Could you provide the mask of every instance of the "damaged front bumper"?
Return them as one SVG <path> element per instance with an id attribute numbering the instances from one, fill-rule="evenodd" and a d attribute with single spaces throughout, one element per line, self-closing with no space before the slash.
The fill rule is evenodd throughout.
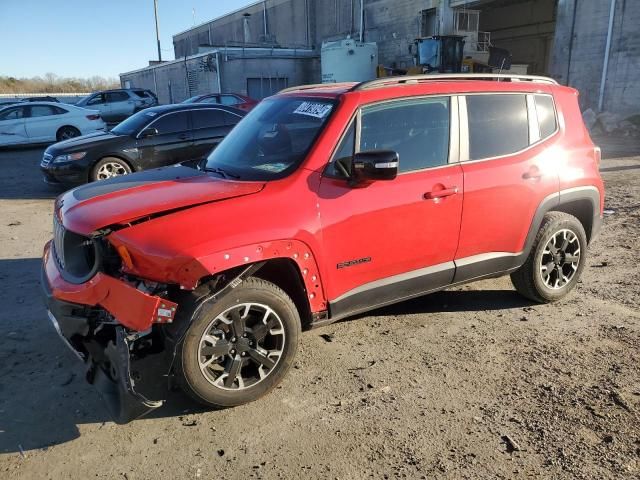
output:
<path id="1" fill-rule="evenodd" d="M 147 392 L 167 391 L 165 374 L 170 371 L 170 360 L 167 356 L 163 339 L 156 327 L 152 329 L 152 323 L 167 323 L 157 316 L 159 307 L 164 315 L 175 314 L 176 305 L 161 298 L 148 295 L 112 277 L 97 275 L 90 281 L 91 285 L 75 285 L 65 282 L 61 277 L 47 246 L 43 262 L 41 284 L 44 291 L 49 318 L 62 339 L 85 364 L 87 381 L 96 387 L 105 401 L 116 423 L 125 423 L 140 417 L 161 406 L 164 400 L 150 400 Z M 139 313 L 152 312 L 153 317 L 135 319 L 138 323 L 150 325 L 146 331 L 137 331 L 122 325 L 119 318 L 109 308 L 116 300 L 106 301 L 113 294 L 122 295 L 117 300 L 118 305 L 128 305 Z M 115 287 L 116 282 L 124 284 Z M 162 383 L 164 388 L 158 388 Z"/>

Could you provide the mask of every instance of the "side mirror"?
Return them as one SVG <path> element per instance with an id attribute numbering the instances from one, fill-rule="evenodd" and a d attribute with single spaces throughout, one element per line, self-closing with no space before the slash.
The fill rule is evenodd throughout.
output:
<path id="1" fill-rule="evenodd" d="M 353 158 L 351 172 L 351 184 L 356 185 L 367 184 L 379 180 L 392 180 L 396 178 L 398 172 L 399 162 L 399 156 L 397 152 L 388 150 L 375 150 L 356 153 Z"/>
<path id="2" fill-rule="evenodd" d="M 158 134 L 159 133 L 157 129 L 155 128 L 145 128 L 140 134 L 140 138 L 145 138 L 154 136 Z"/>

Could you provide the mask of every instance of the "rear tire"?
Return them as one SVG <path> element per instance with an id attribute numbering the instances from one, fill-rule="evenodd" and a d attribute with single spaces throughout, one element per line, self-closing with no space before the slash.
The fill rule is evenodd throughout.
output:
<path id="1" fill-rule="evenodd" d="M 251 276 L 215 303 L 205 300 L 190 307 L 180 314 L 189 318 L 190 324 L 183 341 L 178 344 L 176 376 L 183 390 L 198 402 L 216 408 L 232 407 L 251 402 L 263 396 L 277 386 L 287 373 L 295 358 L 301 326 L 299 315 L 293 302 L 287 294 L 274 284 Z"/>
<path id="2" fill-rule="evenodd" d="M 58 130 L 56 134 L 56 138 L 58 142 L 70 139 L 81 135 L 81 132 L 76 128 L 72 126 L 63 126 Z"/>
<path id="3" fill-rule="evenodd" d="M 522 295 L 531 300 L 541 303 L 548 303 L 558 301 L 568 294 L 577 284 L 586 262 L 587 250 L 587 238 L 581 222 L 574 216 L 561 212 L 550 212 L 544 217 L 527 260 L 520 268 L 511 274 L 511 280 L 516 290 Z"/>
<path id="4" fill-rule="evenodd" d="M 97 181 L 128 174 L 132 171 L 128 163 L 121 159 L 114 157 L 105 157 L 96 163 L 91 172 L 91 181 Z"/>

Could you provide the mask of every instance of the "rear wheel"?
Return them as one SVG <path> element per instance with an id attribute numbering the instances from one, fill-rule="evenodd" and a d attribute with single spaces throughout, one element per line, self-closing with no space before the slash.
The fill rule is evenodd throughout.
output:
<path id="1" fill-rule="evenodd" d="M 56 138 L 59 142 L 73 138 L 81 135 L 81 132 L 76 128 L 72 126 L 62 126 L 56 134 Z"/>
<path id="2" fill-rule="evenodd" d="M 195 304 L 190 313 L 190 326 L 183 341 L 179 344 L 177 376 L 184 390 L 198 402 L 215 407 L 230 407 L 250 402 L 262 396 L 279 384 L 291 366 L 295 357 L 300 329 L 299 315 L 292 300 L 277 286 L 269 282 L 251 277 L 215 303 Z"/>
<path id="3" fill-rule="evenodd" d="M 123 160 L 113 157 L 107 157 L 100 160 L 93 168 L 91 174 L 91 180 L 94 181 L 103 180 L 131 173 L 131 167 Z"/>
<path id="4" fill-rule="evenodd" d="M 571 215 L 561 212 L 550 212 L 544 218 L 529 256 L 526 261 L 518 270 L 511 274 L 511 279 L 517 291 L 531 300 L 542 303 L 547 303 L 559 300 L 569 293 L 578 282 L 586 261 L 587 247 L 587 241 L 584 229 L 579 220 Z"/>

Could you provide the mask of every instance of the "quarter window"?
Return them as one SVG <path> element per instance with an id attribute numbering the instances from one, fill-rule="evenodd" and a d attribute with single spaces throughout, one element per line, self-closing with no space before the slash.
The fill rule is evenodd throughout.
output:
<path id="1" fill-rule="evenodd" d="M 392 150 L 399 154 L 399 171 L 404 172 L 444 165 L 448 162 L 450 119 L 450 100 L 446 97 L 434 97 L 426 99 L 421 99 L 381 104 L 363 108 L 359 151 L 378 150 Z"/>
<path id="2" fill-rule="evenodd" d="M 516 153 L 529 145 L 529 126 L 527 110 L 526 95 L 522 94 L 489 94 L 487 95 L 470 95 L 466 97 L 467 110 L 469 126 L 469 154 L 470 160 L 475 160 L 494 157 Z"/>
<path id="3" fill-rule="evenodd" d="M 327 176 L 347 178 L 351 175 L 351 162 L 354 154 L 355 144 L 355 122 L 352 122 L 335 153 L 331 162 L 326 169 Z"/>
<path id="4" fill-rule="evenodd" d="M 184 112 L 178 112 L 165 115 L 157 121 L 149 126 L 149 127 L 157 129 L 159 134 L 168 134 L 186 131 L 188 130 L 188 113 L 183 111 Z"/>
<path id="5" fill-rule="evenodd" d="M 535 95 L 535 103 L 540 133 L 540 138 L 544 139 L 552 135 L 556 131 L 557 127 L 556 115 L 554 105 L 553 97 L 546 95 Z"/>

